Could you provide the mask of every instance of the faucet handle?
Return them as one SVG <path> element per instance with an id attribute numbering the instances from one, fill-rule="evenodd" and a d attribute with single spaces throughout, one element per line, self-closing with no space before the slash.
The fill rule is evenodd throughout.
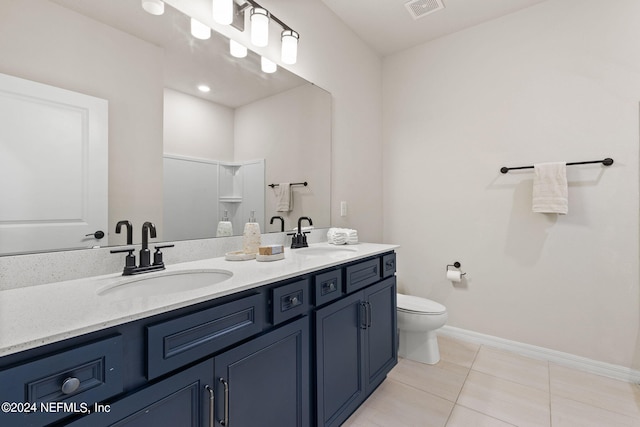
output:
<path id="1" fill-rule="evenodd" d="M 164 265 L 163 260 L 163 255 L 160 249 L 162 249 L 176 246 L 173 244 L 169 244 L 167 245 L 160 245 L 154 246 L 155 250 L 154 254 L 154 258 L 153 265 Z"/>
<path id="2" fill-rule="evenodd" d="M 123 253 L 127 252 L 130 254 L 132 254 L 135 249 L 136 248 L 125 248 L 121 249 L 115 250 L 110 250 L 110 253 L 114 254 L 115 253 Z"/>
<path id="3" fill-rule="evenodd" d="M 127 275 L 131 274 L 131 271 L 136 268 L 136 259 L 133 253 L 136 248 L 126 248 L 122 249 L 116 250 L 111 250 L 110 253 L 128 253 L 125 259 L 125 266 L 123 271 L 123 275 Z"/>
<path id="4" fill-rule="evenodd" d="M 166 245 L 155 245 L 154 247 L 158 252 L 161 249 L 172 247 L 176 246 L 173 244 L 168 244 Z"/>

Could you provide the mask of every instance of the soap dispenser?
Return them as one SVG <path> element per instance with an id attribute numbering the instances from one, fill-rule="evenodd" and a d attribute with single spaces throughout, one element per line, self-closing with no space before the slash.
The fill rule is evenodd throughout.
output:
<path id="1" fill-rule="evenodd" d="M 218 224 L 216 235 L 216 237 L 228 237 L 233 236 L 233 227 L 231 223 L 228 218 L 228 212 L 229 211 L 225 210 L 222 220 Z"/>
<path id="2" fill-rule="evenodd" d="M 257 254 L 261 243 L 261 236 L 259 223 L 256 222 L 255 217 L 255 211 L 251 211 L 251 215 L 249 221 L 245 224 L 243 236 L 243 252 L 246 254 Z"/>

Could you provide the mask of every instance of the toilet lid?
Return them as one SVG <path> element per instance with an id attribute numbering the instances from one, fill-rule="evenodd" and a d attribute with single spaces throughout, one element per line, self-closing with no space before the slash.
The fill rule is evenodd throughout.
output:
<path id="1" fill-rule="evenodd" d="M 428 314 L 437 314 L 446 312 L 446 307 L 434 301 L 420 297 L 401 294 L 397 294 L 397 304 L 398 310 L 409 312 Z"/>

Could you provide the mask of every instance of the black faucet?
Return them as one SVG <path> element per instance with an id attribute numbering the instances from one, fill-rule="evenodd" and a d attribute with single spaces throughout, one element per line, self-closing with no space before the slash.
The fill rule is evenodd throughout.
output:
<path id="1" fill-rule="evenodd" d="M 133 225 L 127 220 L 120 220 L 116 225 L 116 231 L 115 229 L 116 234 L 120 234 L 121 232 L 121 228 L 123 225 L 126 226 L 126 244 L 131 246 L 132 242 Z"/>
<path id="2" fill-rule="evenodd" d="M 270 224 L 273 224 L 274 220 L 275 219 L 279 219 L 281 222 L 281 232 L 284 232 L 284 226 L 285 221 L 284 221 L 283 217 L 279 216 L 272 216 L 270 220 Z"/>
<path id="3" fill-rule="evenodd" d="M 151 263 L 151 253 L 148 247 L 148 241 L 149 237 L 156 238 L 157 234 L 155 225 L 148 221 L 143 224 L 142 229 L 142 247 L 140 251 L 140 263 L 139 267 L 148 267 Z"/>
<path id="4" fill-rule="evenodd" d="M 291 248 L 294 249 L 299 248 L 308 247 L 308 242 L 307 244 L 306 235 L 310 232 L 302 232 L 302 221 L 304 220 L 308 221 L 310 226 L 314 225 L 310 217 L 300 217 L 298 220 L 298 229 L 297 233 L 293 235 Z"/>
<path id="5" fill-rule="evenodd" d="M 116 250 L 111 250 L 111 253 L 127 253 L 125 260 L 125 266 L 123 270 L 123 275 L 128 276 L 152 271 L 163 270 L 165 267 L 163 260 L 161 249 L 175 246 L 172 244 L 155 246 L 154 261 L 151 265 L 151 253 L 148 247 L 148 241 L 149 237 L 154 238 L 157 236 L 156 228 L 154 224 L 150 222 L 145 222 L 142 227 L 142 247 L 140 251 L 140 263 L 137 267 L 134 252 L 135 248 L 127 248 Z M 120 221 L 117 226 L 128 225 L 128 244 L 130 244 L 130 235 L 129 228 L 131 225 L 126 221 Z M 119 226 L 116 232 L 119 232 Z"/>

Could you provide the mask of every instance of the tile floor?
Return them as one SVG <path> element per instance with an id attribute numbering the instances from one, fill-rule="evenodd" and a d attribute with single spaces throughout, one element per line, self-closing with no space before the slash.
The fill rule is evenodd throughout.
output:
<path id="1" fill-rule="evenodd" d="M 441 361 L 436 365 L 428 365 L 402 359 L 379 388 L 342 426 L 349 427 L 506 427 L 510 426 L 561 427 L 640 427 L 640 386 L 564 367 L 556 364 L 529 358 L 501 350 L 440 336 Z"/>

